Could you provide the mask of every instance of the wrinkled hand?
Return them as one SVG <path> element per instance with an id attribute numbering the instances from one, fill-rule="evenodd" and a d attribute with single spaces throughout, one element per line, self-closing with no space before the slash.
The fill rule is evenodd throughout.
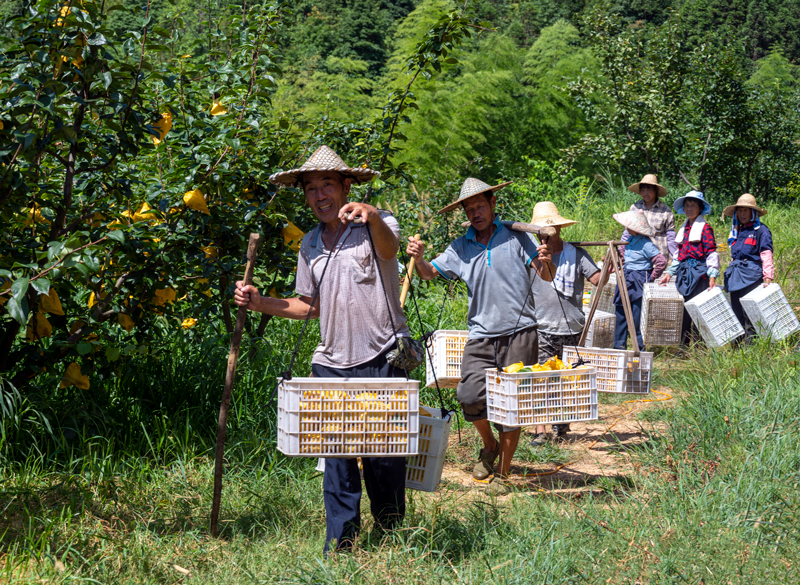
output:
<path id="1" fill-rule="evenodd" d="M 661 286 L 666 286 L 666 285 L 671 279 L 671 275 L 668 273 L 664 273 L 660 278 L 657 283 Z"/>
<path id="2" fill-rule="evenodd" d="M 339 212 L 339 217 L 343 224 L 347 221 L 353 221 L 357 223 L 369 222 L 381 218 L 376 208 L 368 204 L 359 202 L 349 202 L 342 207 Z"/>
<path id="3" fill-rule="evenodd" d="M 709 290 L 712 290 L 716 285 L 716 278 L 714 277 L 709 277 Z"/>
<path id="4" fill-rule="evenodd" d="M 410 256 L 415 258 L 417 262 L 423 261 L 424 257 L 425 245 L 423 241 L 412 236 L 408 238 L 409 242 L 407 246 L 406 253 Z"/>
<path id="5" fill-rule="evenodd" d="M 547 243 L 537 246 L 538 257 L 541 262 L 552 262 L 552 250 Z"/>
<path id="6" fill-rule="evenodd" d="M 245 285 L 243 281 L 237 281 L 234 293 L 234 300 L 237 305 L 241 307 L 245 307 L 250 310 L 257 310 L 256 308 L 260 302 L 261 296 L 257 288 L 251 285 Z"/>

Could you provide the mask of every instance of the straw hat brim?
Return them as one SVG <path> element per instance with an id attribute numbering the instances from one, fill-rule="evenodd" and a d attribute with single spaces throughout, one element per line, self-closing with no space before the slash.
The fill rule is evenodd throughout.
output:
<path id="1" fill-rule="evenodd" d="M 647 232 L 631 225 L 628 225 L 627 218 L 624 214 L 630 212 L 623 212 L 619 213 L 613 214 L 613 218 L 624 227 L 629 230 L 631 229 L 642 235 L 648 236 L 648 237 L 656 235 L 656 233 L 652 226 L 648 226 Z"/>
<path id="2" fill-rule="evenodd" d="M 665 187 L 658 184 L 643 182 L 640 181 L 629 186 L 628 190 L 637 194 L 640 194 L 640 185 L 650 185 L 656 188 L 657 192 L 659 198 L 663 198 L 667 196 L 667 191 Z"/>
<path id="3" fill-rule="evenodd" d="M 577 220 L 573 220 L 567 219 L 559 215 L 555 215 L 547 218 L 533 218 L 530 225 L 556 227 L 564 227 L 573 225 L 579 223 Z"/>
<path id="4" fill-rule="evenodd" d="M 291 170 L 275 173 L 268 178 L 272 183 L 289 187 L 293 187 L 297 185 L 301 177 L 304 173 L 331 171 L 339 173 L 347 178 L 352 178 L 357 183 L 366 183 L 380 176 L 380 172 L 366 167 L 358 167 L 354 168 L 350 167 L 299 167 Z"/>
<path id="5" fill-rule="evenodd" d="M 457 207 L 460 207 L 465 201 L 482 194 L 489 192 L 493 193 L 502 188 L 514 182 L 512 181 L 509 181 L 499 184 L 461 198 L 439 210 L 438 213 L 441 214 L 451 211 Z"/>
<path id="6" fill-rule="evenodd" d="M 735 213 L 736 207 L 743 207 L 747 208 L 752 209 L 758 212 L 760 218 L 768 214 L 768 210 L 761 208 L 756 205 L 742 204 L 734 204 L 724 208 L 722 214 L 724 216 L 733 217 Z"/>

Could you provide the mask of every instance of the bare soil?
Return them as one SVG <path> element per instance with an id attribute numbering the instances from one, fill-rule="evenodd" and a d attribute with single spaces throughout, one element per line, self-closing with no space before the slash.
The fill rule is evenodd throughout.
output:
<path id="1" fill-rule="evenodd" d="M 523 429 L 519 447 L 512 462 L 509 482 L 518 493 L 546 491 L 577 495 L 592 491 L 607 491 L 607 487 L 600 488 L 596 485 L 606 477 L 621 485 L 631 483 L 631 476 L 637 471 L 629 453 L 631 448 L 647 440 L 652 433 L 664 433 L 667 424 L 640 419 L 640 413 L 646 409 L 669 407 L 675 404 L 675 393 L 666 387 L 657 389 L 673 396 L 665 401 L 666 396 L 658 394 L 639 397 L 631 395 L 631 401 L 641 397 L 642 401 L 629 404 L 599 404 L 599 420 L 584 422 L 572 423 L 565 442 L 556 444 L 559 448 L 545 447 L 525 448 L 535 433 L 533 428 Z M 487 482 L 472 480 L 471 473 L 480 443 L 477 434 L 471 424 L 461 431 L 461 442 L 455 429 L 451 433 L 448 450 L 449 456 L 444 467 L 441 486 L 451 490 L 483 492 Z M 530 461 L 526 456 L 531 450 L 549 449 L 552 456 L 545 462 Z"/>

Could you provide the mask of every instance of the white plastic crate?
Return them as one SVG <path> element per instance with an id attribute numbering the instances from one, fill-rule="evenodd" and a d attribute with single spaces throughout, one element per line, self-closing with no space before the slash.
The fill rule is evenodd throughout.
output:
<path id="1" fill-rule="evenodd" d="M 616 321 L 615 315 L 604 311 L 596 310 L 589 328 L 584 345 L 588 347 L 608 348 L 613 347 L 615 325 Z M 588 316 L 589 308 L 588 304 L 583 306 L 584 314 Z"/>
<path id="2" fill-rule="evenodd" d="M 456 388 L 461 379 L 461 363 L 465 345 L 468 337 L 468 331 L 452 330 L 436 330 L 429 340 L 430 358 L 426 355 L 426 387 L 435 387 L 437 380 L 440 388 Z M 436 375 L 436 381 L 434 377 L 434 370 Z"/>
<path id="3" fill-rule="evenodd" d="M 449 414 L 443 419 L 440 409 L 420 406 L 420 412 L 426 412 L 432 416 L 420 416 L 419 445 L 419 453 L 414 456 L 408 457 L 406 463 L 406 480 L 405 484 L 407 488 L 430 492 L 435 491 L 440 483 L 450 431 L 451 418 Z"/>
<path id="4" fill-rule="evenodd" d="M 788 302 L 779 284 L 771 283 L 766 287 L 760 286 L 741 298 L 742 307 L 750 321 L 754 326 L 759 335 L 769 338 L 773 341 L 779 341 L 790 335 L 796 331 L 800 330 L 800 322 Z"/>
<path id="5" fill-rule="evenodd" d="M 679 293 L 674 283 L 669 283 L 664 286 L 654 283 L 648 283 L 644 285 L 641 321 L 641 327 L 643 339 L 645 346 L 675 346 L 680 345 L 684 306 L 683 296 Z"/>
<path id="6" fill-rule="evenodd" d="M 615 310 L 613 302 L 613 298 L 615 293 L 617 282 L 616 274 L 610 274 L 601 294 L 600 299 L 598 302 L 597 309 L 607 313 L 614 314 Z M 597 287 L 592 286 L 592 295 L 597 294 Z"/>
<path id="7" fill-rule="evenodd" d="M 278 449 L 287 456 L 328 457 L 383 456 L 403 456 L 416 455 L 418 451 L 419 413 L 419 381 L 400 378 L 295 378 L 281 382 L 278 389 Z"/>
<path id="8" fill-rule="evenodd" d="M 645 394 L 650 392 L 652 375 L 653 353 L 649 352 L 640 352 L 639 358 L 635 356 L 635 352 L 626 350 L 607 349 L 592 347 L 581 347 L 577 348 L 565 346 L 563 361 L 569 364 L 577 363 L 579 357 L 597 370 L 597 392 L 614 393 Z"/>
<path id="9" fill-rule="evenodd" d="M 565 423 L 597 419 L 598 411 L 596 370 L 593 366 L 578 369 L 520 373 L 507 373 L 493 369 L 486 369 L 487 408 L 489 421 L 508 426 L 523 426 Z"/>
<path id="10" fill-rule="evenodd" d="M 712 289 L 707 290 L 690 300 L 685 302 L 684 306 L 693 321 L 698 328 L 705 343 L 711 347 L 721 347 L 745 333 L 733 311 L 720 286 Z"/>

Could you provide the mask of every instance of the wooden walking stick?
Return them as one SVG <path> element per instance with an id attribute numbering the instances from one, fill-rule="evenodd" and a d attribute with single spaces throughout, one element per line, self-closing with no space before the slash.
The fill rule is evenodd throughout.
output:
<path id="1" fill-rule="evenodd" d="M 400 301 L 401 307 L 404 307 L 407 295 L 409 291 L 412 277 L 414 272 L 415 264 L 415 257 L 412 256 L 407 267 L 406 275 L 400 296 Z M 421 235 L 416 233 L 414 237 L 416 239 L 420 239 Z"/>
<path id="2" fill-rule="evenodd" d="M 218 537 L 217 524 L 221 499 L 224 452 L 228 413 L 237 366 L 243 329 L 248 311 L 246 307 L 239 307 L 236 319 L 227 366 L 224 388 L 220 408 L 215 457 L 214 486 L 210 525 L 211 536 Z M 247 250 L 247 261 L 244 279 L 246 285 L 252 284 L 253 273 L 261 234 L 251 233 Z"/>

